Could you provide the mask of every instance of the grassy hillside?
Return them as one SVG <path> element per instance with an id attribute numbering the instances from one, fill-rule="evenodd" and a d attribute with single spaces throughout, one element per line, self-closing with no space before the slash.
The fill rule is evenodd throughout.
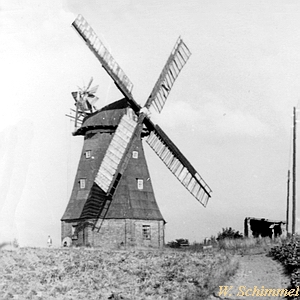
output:
<path id="1" fill-rule="evenodd" d="M 140 250 L 124 251 L 108 251 L 96 249 L 82 249 L 78 248 L 64 249 L 19 248 L 11 251 L 5 250 L 0 251 L 0 299 L 7 299 L 131 299 L 170 299 L 204 299 L 236 271 L 238 264 L 229 254 L 213 251 L 208 253 L 187 251 L 161 250 L 144 251 Z"/>

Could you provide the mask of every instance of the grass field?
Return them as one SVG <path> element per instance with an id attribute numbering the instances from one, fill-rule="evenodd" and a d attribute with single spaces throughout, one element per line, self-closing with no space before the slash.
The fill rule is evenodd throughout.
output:
<path id="1" fill-rule="evenodd" d="M 204 299 L 236 272 L 238 265 L 237 261 L 230 255 L 223 251 L 196 252 L 192 251 L 177 251 L 169 249 L 159 250 L 141 250 L 113 251 L 85 248 L 56 249 L 36 248 L 18 248 L 14 250 L 0 250 L 0 299 L 128 299 L 132 300 L 137 299 L 182 299 Z"/>

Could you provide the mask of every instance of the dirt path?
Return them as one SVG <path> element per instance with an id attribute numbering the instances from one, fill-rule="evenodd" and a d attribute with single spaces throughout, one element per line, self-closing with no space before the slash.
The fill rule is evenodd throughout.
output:
<path id="1" fill-rule="evenodd" d="M 219 299 L 234 300 L 245 299 L 249 300 L 254 299 L 287 299 L 283 297 L 270 296 L 250 296 L 254 291 L 254 295 L 258 292 L 257 289 L 263 290 L 264 289 L 276 289 L 287 288 L 289 284 L 289 278 L 284 275 L 282 266 L 270 257 L 265 254 L 257 254 L 255 255 L 250 255 L 238 256 L 240 263 L 240 267 L 235 276 L 230 279 L 226 285 L 233 288 L 226 295 L 222 294 L 222 296 L 218 290 L 211 298 L 211 300 Z M 248 289 L 252 289 L 252 291 L 248 291 L 248 296 L 245 294 Z"/>

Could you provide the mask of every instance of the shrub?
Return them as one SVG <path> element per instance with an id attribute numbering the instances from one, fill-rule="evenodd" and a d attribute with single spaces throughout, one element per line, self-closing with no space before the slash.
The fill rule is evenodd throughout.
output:
<path id="1" fill-rule="evenodd" d="M 219 232 L 217 238 L 218 241 L 222 240 L 226 238 L 227 239 L 239 239 L 243 238 L 243 236 L 240 232 L 235 230 L 230 227 L 229 228 L 225 227 L 227 228 L 222 228 L 222 232 Z"/>
<path id="2" fill-rule="evenodd" d="M 294 239 L 283 241 L 282 245 L 274 247 L 270 250 L 269 254 L 279 261 L 283 264 L 285 268 L 287 273 L 291 276 L 291 284 L 292 288 L 295 288 L 300 285 L 300 241 L 295 238 L 292 238 Z"/>
<path id="3" fill-rule="evenodd" d="M 187 246 L 189 246 L 189 242 L 188 239 L 184 239 L 180 238 L 182 239 L 176 239 L 175 241 L 171 241 L 167 243 L 167 246 L 171 248 L 179 248 Z"/>
<path id="4" fill-rule="evenodd" d="M 15 248 L 19 248 L 19 244 L 17 239 L 15 238 L 12 243 L 13 247 Z"/>

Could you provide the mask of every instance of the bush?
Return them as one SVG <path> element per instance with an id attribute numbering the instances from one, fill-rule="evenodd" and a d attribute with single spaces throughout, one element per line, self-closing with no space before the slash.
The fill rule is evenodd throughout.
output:
<path id="1" fill-rule="evenodd" d="M 271 249 L 269 254 L 279 261 L 283 264 L 285 268 L 287 273 L 290 274 L 291 278 L 291 284 L 292 288 L 295 288 L 300 285 L 300 241 L 296 239 L 291 239 L 293 240 L 288 240 L 284 242 L 281 246 L 277 246 Z"/>
<path id="2" fill-rule="evenodd" d="M 218 241 L 225 239 L 239 239 L 243 238 L 243 234 L 242 234 L 238 231 L 235 230 L 230 227 L 229 228 L 225 227 L 227 228 L 222 228 L 222 232 L 219 232 L 217 238 Z"/>
<path id="3" fill-rule="evenodd" d="M 15 248 L 19 248 L 19 244 L 17 239 L 15 238 L 12 243 L 13 247 Z"/>
<path id="4" fill-rule="evenodd" d="M 189 242 L 188 239 L 184 239 L 180 238 L 182 239 L 176 239 L 175 241 L 171 241 L 167 243 L 167 246 L 171 248 L 179 248 L 187 246 L 189 246 Z"/>

